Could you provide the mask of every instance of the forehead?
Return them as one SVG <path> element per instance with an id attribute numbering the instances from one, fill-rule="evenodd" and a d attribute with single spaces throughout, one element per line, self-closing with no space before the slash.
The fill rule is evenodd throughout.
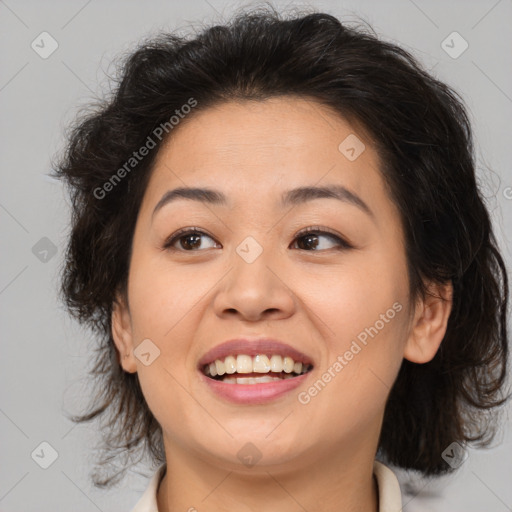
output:
<path id="1" fill-rule="evenodd" d="M 331 109 L 312 100 L 292 97 L 282 97 L 259 101 L 226 102 L 192 114 L 177 126 L 159 150 L 146 193 L 145 202 L 155 204 L 165 190 L 178 186 L 202 186 L 221 189 L 229 196 L 242 196 L 246 199 L 265 198 L 302 185 L 320 185 L 334 182 L 348 187 L 371 202 L 377 201 L 384 191 L 379 165 L 379 158 L 365 132 L 342 117 Z"/>

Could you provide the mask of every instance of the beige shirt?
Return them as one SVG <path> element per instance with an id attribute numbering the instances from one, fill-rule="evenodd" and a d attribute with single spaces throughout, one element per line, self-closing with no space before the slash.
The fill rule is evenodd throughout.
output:
<path id="1" fill-rule="evenodd" d="M 377 481 L 379 500 L 379 512 L 402 512 L 402 507 L 401 493 L 398 479 L 390 468 L 375 459 L 373 469 Z M 144 493 L 131 512 L 158 512 L 157 503 L 157 490 L 161 480 L 163 478 L 166 465 L 164 462 L 157 470 L 151 479 Z"/>

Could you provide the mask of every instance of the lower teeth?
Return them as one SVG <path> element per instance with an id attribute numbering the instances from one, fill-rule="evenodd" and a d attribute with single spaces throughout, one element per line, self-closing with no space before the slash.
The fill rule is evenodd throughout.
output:
<path id="1" fill-rule="evenodd" d="M 287 379 L 292 378 L 298 376 L 295 374 L 287 374 L 282 377 L 267 376 L 257 377 L 243 377 L 225 376 L 222 380 L 222 382 L 233 384 L 253 384 L 266 383 L 274 381 L 278 381 Z"/>

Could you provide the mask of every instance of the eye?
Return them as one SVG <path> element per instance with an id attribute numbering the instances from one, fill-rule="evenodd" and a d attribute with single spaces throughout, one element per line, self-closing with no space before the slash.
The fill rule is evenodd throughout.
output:
<path id="1" fill-rule="evenodd" d="M 196 228 L 183 228 L 172 235 L 164 244 L 164 249 L 177 250 L 181 250 L 191 252 L 201 248 L 202 236 L 213 240 L 207 233 Z M 182 249 L 174 247 L 178 241 Z"/>
<path id="2" fill-rule="evenodd" d="M 307 228 L 298 233 L 291 247 L 295 248 L 298 244 L 298 249 L 310 252 L 317 252 L 334 248 L 345 250 L 354 247 L 337 235 L 324 228 L 316 226 Z M 218 246 L 212 237 L 203 231 L 197 228 L 184 228 L 179 230 L 168 238 L 163 247 L 164 249 L 189 252 L 194 252 L 200 249 L 205 249 L 201 246 L 204 237 L 214 242 L 210 248 Z M 332 247 L 325 247 L 325 243 L 321 243 L 320 239 L 327 239 L 334 243 Z M 176 247 L 177 244 L 182 247 Z"/>
<path id="3" fill-rule="evenodd" d="M 339 236 L 329 231 L 326 228 L 316 227 L 310 227 L 303 230 L 296 236 L 295 240 L 299 245 L 299 249 L 311 252 L 317 252 L 320 250 L 328 250 L 336 247 L 341 250 L 348 249 L 354 247 Z M 325 247 L 325 243 L 322 244 L 320 240 L 323 239 L 329 239 L 334 242 L 334 247 Z M 324 246 L 317 250 L 317 248 L 322 245 Z M 298 243 L 298 242 L 303 241 L 306 243 Z"/>

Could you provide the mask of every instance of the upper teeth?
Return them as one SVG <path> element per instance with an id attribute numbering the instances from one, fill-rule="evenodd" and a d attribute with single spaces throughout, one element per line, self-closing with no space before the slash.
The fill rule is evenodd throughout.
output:
<path id="1" fill-rule="evenodd" d="M 204 368 L 206 374 L 212 376 L 237 373 L 257 373 L 282 372 L 289 373 L 293 372 L 299 374 L 309 370 L 309 365 L 305 365 L 301 362 L 295 362 L 290 356 L 283 357 L 279 355 L 272 355 L 270 358 L 266 355 L 257 355 L 253 357 L 246 355 L 231 355 L 222 360 L 218 359 L 208 365 Z"/>

